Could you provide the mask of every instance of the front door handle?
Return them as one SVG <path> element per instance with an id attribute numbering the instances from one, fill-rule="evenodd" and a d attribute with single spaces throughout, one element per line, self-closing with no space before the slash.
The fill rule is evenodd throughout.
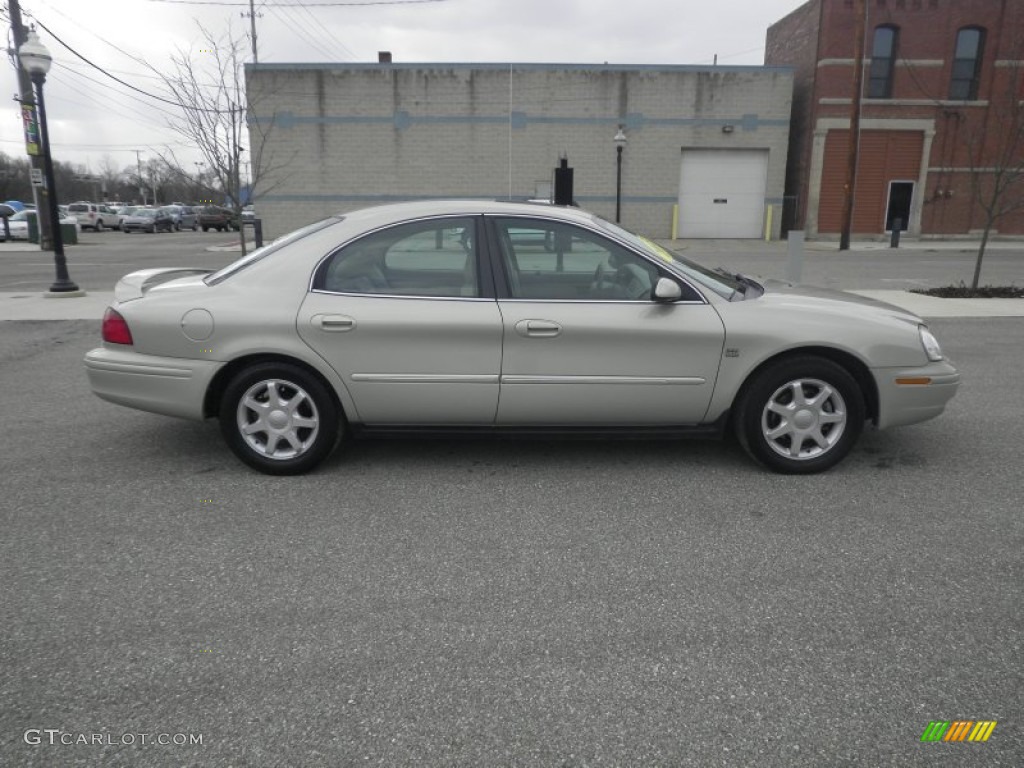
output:
<path id="1" fill-rule="evenodd" d="M 342 315 L 316 315 L 311 320 L 312 325 L 321 330 L 331 332 L 344 332 L 353 330 L 356 326 L 354 318 Z"/>
<path id="2" fill-rule="evenodd" d="M 519 321 L 515 326 L 516 332 L 521 336 L 533 338 L 548 338 L 557 337 L 562 332 L 562 326 L 556 322 L 547 320 L 530 319 Z"/>

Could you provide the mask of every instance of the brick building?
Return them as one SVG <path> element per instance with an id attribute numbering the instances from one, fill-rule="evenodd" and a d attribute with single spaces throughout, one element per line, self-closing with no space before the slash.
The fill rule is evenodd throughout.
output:
<path id="1" fill-rule="evenodd" d="M 1005 155 L 1019 163 L 1024 147 L 1010 135 L 1020 120 L 1024 63 L 1024 0 L 811 0 L 768 28 L 765 63 L 794 66 L 794 97 L 786 191 L 795 201 L 790 228 L 807 230 L 808 236 L 840 232 L 853 102 L 857 9 L 866 16 L 859 152 L 854 204 L 853 233 L 882 235 L 899 217 L 910 234 L 943 236 L 968 235 L 984 226 L 984 214 L 973 198 L 972 179 L 987 187 L 994 182 L 993 170 L 1006 165 Z M 996 224 L 1001 234 L 1024 234 L 1024 211 L 1017 211 Z"/>
<path id="2" fill-rule="evenodd" d="M 274 235 L 332 213 L 388 201 L 452 197 L 514 199 L 549 196 L 553 172 L 564 152 L 575 173 L 575 199 L 581 206 L 613 219 L 616 194 L 616 150 L 613 139 L 620 125 L 627 137 L 622 164 L 621 221 L 628 227 L 656 237 L 760 237 L 779 234 L 792 92 L 792 70 L 787 67 L 722 67 L 517 64 L 407 64 L 384 62 L 369 64 L 246 64 L 251 140 L 256 147 L 260 131 L 268 130 L 263 163 L 268 170 L 258 187 L 256 205 L 268 231 Z"/>

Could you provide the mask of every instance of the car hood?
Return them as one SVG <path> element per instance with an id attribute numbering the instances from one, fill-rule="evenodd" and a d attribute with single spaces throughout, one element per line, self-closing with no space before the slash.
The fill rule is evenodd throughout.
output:
<path id="1" fill-rule="evenodd" d="M 191 268 L 156 268 L 137 271 L 124 276 L 115 286 L 115 299 L 122 302 L 140 298 L 153 291 L 165 291 L 197 288 L 206 286 L 202 278 L 214 270 Z"/>
<path id="2" fill-rule="evenodd" d="M 762 300 L 770 304 L 833 314 L 847 314 L 862 317 L 866 314 L 887 316 L 893 319 L 918 324 L 923 322 L 918 316 L 909 311 L 889 303 L 851 293 L 809 285 L 788 283 L 776 280 L 768 280 L 762 283 L 765 290 Z"/>

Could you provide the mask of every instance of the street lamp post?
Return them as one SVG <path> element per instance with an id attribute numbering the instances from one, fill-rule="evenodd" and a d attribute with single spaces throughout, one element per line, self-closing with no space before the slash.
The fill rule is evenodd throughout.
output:
<path id="1" fill-rule="evenodd" d="M 616 197 L 615 222 L 619 224 L 621 215 L 621 191 L 622 169 L 622 158 L 624 146 L 627 142 L 626 136 L 621 125 L 620 125 L 613 139 L 616 147 L 616 160 L 617 164 L 616 185 Z"/>
<path id="2" fill-rule="evenodd" d="M 50 294 L 80 294 L 80 288 L 69 278 L 56 196 L 56 190 L 44 99 L 44 82 L 52 61 L 52 57 L 47 49 L 39 40 L 35 32 L 31 30 L 27 39 L 18 50 L 21 65 L 29 75 L 34 87 L 39 116 L 40 143 L 43 155 L 47 205 L 53 225 L 52 237 L 56 272 L 56 279 L 50 288 Z"/>

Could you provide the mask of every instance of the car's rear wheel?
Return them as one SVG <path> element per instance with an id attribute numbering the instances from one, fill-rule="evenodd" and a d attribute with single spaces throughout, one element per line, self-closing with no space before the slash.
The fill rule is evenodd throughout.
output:
<path id="1" fill-rule="evenodd" d="M 263 363 L 247 368 L 234 377 L 225 390 L 221 401 L 219 417 L 222 431 L 230 448 L 243 462 L 264 473 L 278 475 L 300 474 L 311 470 L 328 456 L 338 442 L 341 426 L 338 409 L 326 386 L 318 379 L 299 367 L 285 363 Z"/>
<path id="2" fill-rule="evenodd" d="M 752 457 L 774 471 L 791 474 L 808 474 L 823 471 L 835 465 L 847 455 L 862 431 L 865 418 L 864 397 L 855 379 L 841 366 L 829 360 L 812 356 L 800 356 L 780 360 L 758 373 L 741 394 L 736 412 L 735 427 L 739 441 Z"/>

